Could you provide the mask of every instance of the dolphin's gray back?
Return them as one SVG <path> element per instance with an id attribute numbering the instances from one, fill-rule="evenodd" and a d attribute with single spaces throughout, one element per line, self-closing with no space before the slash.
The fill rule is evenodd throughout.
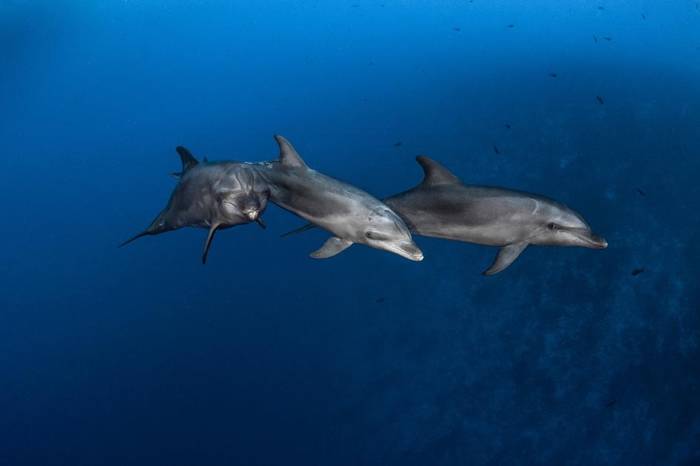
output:
<path id="1" fill-rule="evenodd" d="M 270 187 L 270 199 L 281 207 L 340 237 L 357 241 L 358 225 L 364 225 L 372 212 L 382 208 L 390 209 L 386 204 L 360 189 L 307 167 L 286 167 L 277 162 L 266 162 L 257 165 L 260 174 Z"/>
<path id="2" fill-rule="evenodd" d="M 458 183 L 429 187 L 418 186 L 410 190 L 385 199 L 386 204 L 399 214 L 414 232 L 419 235 L 498 246 L 514 242 L 526 234 L 532 220 L 532 216 L 544 203 L 551 202 L 545 198 L 527 193 L 486 186 L 471 186 Z"/>

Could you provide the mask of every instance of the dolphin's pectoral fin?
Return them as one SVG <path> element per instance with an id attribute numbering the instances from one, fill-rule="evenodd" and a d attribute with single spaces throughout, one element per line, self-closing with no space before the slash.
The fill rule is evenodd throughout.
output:
<path id="1" fill-rule="evenodd" d="M 211 227 L 207 236 L 203 252 L 202 259 L 202 264 L 206 264 L 208 253 L 212 242 L 214 237 L 217 230 L 220 226 L 219 224 L 215 224 L 211 226 Z"/>
<path id="2" fill-rule="evenodd" d="M 513 263 L 524 250 L 528 246 L 528 242 L 522 242 L 518 243 L 515 243 L 502 247 L 493 263 L 483 274 L 486 275 L 493 275 L 505 269 Z"/>
<path id="3" fill-rule="evenodd" d="M 330 237 L 324 244 L 321 248 L 315 251 L 310 254 L 311 257 L 317 259 L 323 259 L 335 256 L 336 255 L 348 248 L 353 244 L 351 241 L 341 239 L 337 237 Z"/>
<path id="4" fill-rule="evenodd" d="M 121 243 L 120 243 L 118 247 L 120 248 L 144 236 L 150 235 L 154 234 L 147 230 L 133 236 L 125 241 Z"/>
<path id="5" fill-rule="evenodd" d="M 287 232 L 281 235 L 282 238 L 286 237 L 305 232 L 306 231 L 316 228 L 315 224 L 310 223 L 306 224 L 293 230 Z"/>

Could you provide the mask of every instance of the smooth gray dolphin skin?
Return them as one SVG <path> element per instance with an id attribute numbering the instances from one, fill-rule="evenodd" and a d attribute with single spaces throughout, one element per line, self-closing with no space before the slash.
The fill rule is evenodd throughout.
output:
<path id="1" fill-rule="evenodd" d="M 257 169 L 270 188 L 270 200 L 281 207 L 328 231 L 334 235 L 319 249 L 310 255 L 314 258 L 326 258 L 334 256 L 356 243 L 392 252 L 410 260 L 419 261 L 423 259 L 423 254 L 413 241 L 410 231 L 401 218 L 382 202 L 364 191 L 309 168 L 289 142 L 281 136 L 274 136 L 280 148 L 280 156 L 278 161 L 266 162 L 256 164 Z"/>
<path id="2" fill-rule="evenodd" d="M 608 244 L 606 240 L 592 233 L 591 229 L 578 213 L 553 200 L 537 195 L 494 187 L 465 185 L 454 175 L 440 164 L 425 156 L 418 156 L 417 161 L 424 170 L 424 180 L 414 188 L 383 200 L 404 219 L 414 233 L 419 235 L 502 247 L 493 264 L 485 271 L 484 275 L 493 275 L 507 268 L 522 252 L 529 245 L 576 246 L 603 250 Z"/>
<path id="3" fill-rule="evenodd" d="M 208 253 L 216 231 L 251 222 L 256 222 L 264 228 L 261 216 L 266 207 L 270 192 L 268 187 L 251 164 L 232 162 L 198 162 L 186 148 L 179 146 L 177 150 L 182 162 L 182 172 L 173 174 L 180 179 L 171 196 L 166 207 L 144 231 L 122 243 L 120 247 L 144 236 L 158 234 L 189 226 L 209 229 L 202 256 L 202 262 L 206 263 Z"/>

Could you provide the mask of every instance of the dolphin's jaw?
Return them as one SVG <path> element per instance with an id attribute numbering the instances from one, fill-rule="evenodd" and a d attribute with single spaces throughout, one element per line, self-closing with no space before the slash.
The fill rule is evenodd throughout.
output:
<path id="1" fill-rule="evenodd" d="M 569 246 L 575 246 L 593 249 L 604 249 L 608 247 L 608 242 L 602 237 L 596 235 L 587 229 L 567 229 L 556 234 L 563 235 L 566 237 L 554 242 L 554 245 Z"/>
<path id="2" fill-rule="evenodd" d="M 412 242 L 408 243 L 395 243 L 373 244 L 371 246 L 381 249 L 383 249 L 396 254 L 411 261 L 419 262 L 423 260 L 424 258 L 423 252 Z"/>

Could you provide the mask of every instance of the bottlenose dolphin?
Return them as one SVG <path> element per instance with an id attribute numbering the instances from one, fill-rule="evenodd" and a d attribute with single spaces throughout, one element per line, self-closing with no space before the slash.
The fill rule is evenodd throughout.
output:
<path id="1" fill-rule="evenodd" d="M 594 234 L 580 215 L 562 204 L 542 196 L 495 187 L 464 185 L 460 179 L 434 160 L 424 156 L 418 156 L 416 160 L 423 168 L 424 178 L 420 184 L 409 190 L 388 198 L 383 201 L 402 217 L 414 233 L 420 235 L 501 247 L 496 259 L 483 274 L 493 275 L 507 268 L 523 251 L 528 245 L 577 246 L 596 249 L 605 249 L 608 245 L 606 240 Z"/>
<path id="2" fill-rule="evenodd" d="M 350 247 L 353 243 L 359 243 L 398 254 L 403 257 L 415 261 L 423 260 L 423 254 L 413 241 L 410 231 L 402 219 L 385 204 L 364 191 L 309 168 L 289 142 L 281 136 L 276 135 L 275 139 L 279 145 L 280 153 L 278 161 L 264 162 L 256 164 L 260 174 L 270 187 L 270 200 L 281 207 L 334 234 L 320 249 L 310 254 L 314 258 L 329 258 Z"/>
<path id="3" fill-rule="evenodd" d="M 122 243 L 121 247 L 143 236 L 154 235 L 188 226 L 205 228 L 209 229 L 202 256 L 202 262 L 206 263 L 208 253 L 216 231 L 251 222 L 256 222 L 264 228 L 261 216 L 266 207 L 270 192 L 269 188 L 251 164 L 235 162 L 198 162 L 186 148 L 179 145 L 176 149 L 182 161 L 182 172 L 172 174 L 180 179 L 171 196 L 167 205 L 145 230 Z"/>

